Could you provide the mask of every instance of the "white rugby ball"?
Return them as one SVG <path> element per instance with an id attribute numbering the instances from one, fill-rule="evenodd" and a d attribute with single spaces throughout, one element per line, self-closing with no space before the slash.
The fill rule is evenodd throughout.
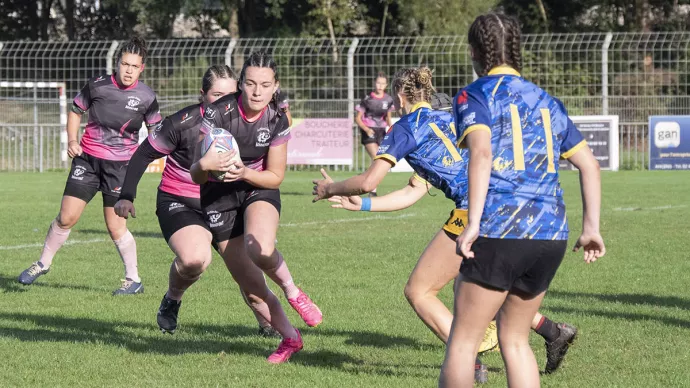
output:
<path id="1" fill-rule="evenodd" d="M 206 134 L 203 140 L 203 154 L 205 155 L 209 150 L 213 141 L 216 141 L 215 148 L 215 152 L 220 153 L 228 152 L 233 149 L 236 150 L 236 155 L 230 160 L 241 162 L 238 144 L 232 134 L 221 128 L 214 128 Z M 219 181 L 223 180 L 225 176 L 225 172 L 221 171 L 210 171 L 209 174 Z"/>

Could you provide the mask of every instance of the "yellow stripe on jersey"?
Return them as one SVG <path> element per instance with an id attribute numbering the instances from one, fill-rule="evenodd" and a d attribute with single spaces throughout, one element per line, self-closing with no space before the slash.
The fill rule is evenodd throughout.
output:
<path id="1" fill-rule="evenodd" d="M 551 123 L 550 117 L 550 113 L 549 109 L 543 108 L 545 109 L 540 109 L 543 121 L 543 127 L 544 125 L 546 143 L 547 151 L 547 173 L 556 173 L 554 161 L 553 143 Z"/>
<path id="2" fill-rule="evenodd" d="M 428 181 L 427 181 L 421 177 L 416 173 L 414 173 L 412 177 L 413 178 L 416 180 L 421 182 L 425 184 L 425 185 L 429 185 Z"/>
<path id="3" fill-rule="evenodd" d="M 451 141 L 441 130 L 435 123 L 430 123 L 429 125 L 432 129 L 436 135 L 436 136 L 440 138 L 452 156 L 454 161 L 457 162 L 462 161 L 462 158 L 458 151 Z"/>
<path id="4" fill-rule="evenodd" d="M 505 77 L 504 76 L 500 78 L 498 82 L 494 88 L 492 93 L 492 97 L 496 95 L 497 90 L 501 84 Z"/>
<path id="5" fill-rule="evenodd" d="M 374 160 L 381 159 L 387 160 L 389 162 L 393 164 L 394 167 L 397 163 L 397 159 L 393 156 L 389 154 L 379 154 L 381 155 L 376 155 L 374 158 Z"/>
<path id="6" fill-rule="evenodd" d="M 431 104 L 425 101 L 421 101 L 416 104 L 410 109 L 410 113 L 422 108 L 425 108 L 432 109 L 432 108 Z"/>
<path id="7" fill-rule="evenodd" d="M 487 125 L 481 124 L 474 124 L 467 128 L 460 139 L 458 140 L 457 145 L 459 147 L 465 148 L 463 143 L 466 136 L 471 133 L 477 130 L 484 130 L 490 133 L 491 133 L 491 129 Z"/>
<path id="8" fill-rule="evenodd" d="M 561 157 L 562 159 L 566 159 L 571 157 L 581 149 L 587 146 L 586 140 L 582 140 L 582 141 L 564 153 L 561 153 Z"/>
<path id="9" fill-rule="evenodd" d="M 505 65 L 501 65 L 491 69 L 488 73 L 488 75 L 497 75 L 501 74 L 508 75 L 521 76 L 521 74 L 515 69 L 509 66 Z"/>
<path id="10" fill-rule="evenodd" d="M 514 169 L 517 171 L 524 171 L 525 169 L 524 153 L 523 146 L 522 131 L 518 108 L 516 104 L 510 104 L 510 110 L 511 114 L 513 150 Z"/>

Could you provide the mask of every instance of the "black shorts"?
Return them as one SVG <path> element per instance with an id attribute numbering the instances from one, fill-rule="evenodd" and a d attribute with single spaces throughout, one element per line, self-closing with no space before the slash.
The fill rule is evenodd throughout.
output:
<path id="1" fill-rule="evenodd" d="M 374 143 L 380 146 L 386 134 L 386 128 L 371 128 L 374 132 L 374 136 L 370 137 L 366 132 L 360 129 L 361 139 L 361 144 L 364 145 Z"/>
<path id="2" fill-rule="evenodd" d="M 212 233 L 214 242 L 226 241 L 244 234 L 244 214 L 248 206 L 254 202 L 263 201 L 267 202 L 274 206 L 280 215 L 281 207 L 280 191 L 276 189 L 259 189 L 243 182 L 235 184 L 209 182 L 202 186 L 201 203 L 206 222 Z"/>
<path id="3" fill-rule="evenodd" d="M 179 196 L 165 192 L 159 189 L 157 196 L 156 212 L 161 230 L 167 243 L 172 235 L 179 230 L 190 225 L 198 225 L 210 231 L 205 219 L 204 214 L 201 210 L 199 199 Z"/>
<path id="4" fill-rule="evenodd" d="M 536 295 L 547 290 L 556 273 L 564 257 L 567 244 L 567 240 L 537 240 L 515 239 L 503 239 L 479 237 L 471 246 L 475 256 L 473 259 L 464 259 L 460 268 L 460 272 L 464 277 L 483 285 L 502 290 L 510 291 L 516 289 L 531 295 Z"/>
<path id="5" fill-rule="evenodd" d="M 90 202 L 99 190 L 103 194 L 103 207 L 113 207 L 117 201 L 124 181 L 129 161 L 114 161 L 102 159 L 83 153 L 72 160 L 72 164 L 63 194 L 65 196 L 71 196 Z"/>

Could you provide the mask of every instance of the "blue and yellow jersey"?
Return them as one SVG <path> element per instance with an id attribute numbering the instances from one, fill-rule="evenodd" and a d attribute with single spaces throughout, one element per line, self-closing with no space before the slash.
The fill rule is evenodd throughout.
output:
<path id="1" fill-rule="evenodd" d="M 415 172 L 415 177 L 444 192 L 447 197 L 455 202 L 458 208 L 466 203 L 467 171 L 467 152 L 457 148 L 457 137 L 451 113 L 432 110 L 430 104 L 423 102 L 414 106 L 410 113 L 400 118 L 385 137 L 379 148 L 376 159 L 386 159 L 395 165 L 400 160 L 405 158 Z"/>
<path id="2" fill-rule="evenodd" d="M 558 158 L 568 158 L 587 145 L 582 136 L 568 117 L 566 109 L 561 102 L 534 84 L 522 78 L 517 70 L 501 65 L 460 91 L 454 100 L 453 112 L 461 147 L 466 136 L 473 131 L 482 130 L 490 132 L 493 162 L 489 188 L 480 227 L 480 235 L 491 238 L 566 240 L 568 236 L 568 227 L 558 174 Z"/>

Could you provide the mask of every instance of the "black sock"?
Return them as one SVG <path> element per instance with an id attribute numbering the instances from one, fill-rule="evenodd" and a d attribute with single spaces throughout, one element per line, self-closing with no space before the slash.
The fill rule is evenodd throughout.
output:
<path id="1" fill-rule="evenodd" d="M 544 338 L 548 342 L 552 342 L 558 338 L 560 334 L 560 330 L 557 325 L 558 324 L 543 316 L 540 323 L 535 330 L 535 332 Z"/>

